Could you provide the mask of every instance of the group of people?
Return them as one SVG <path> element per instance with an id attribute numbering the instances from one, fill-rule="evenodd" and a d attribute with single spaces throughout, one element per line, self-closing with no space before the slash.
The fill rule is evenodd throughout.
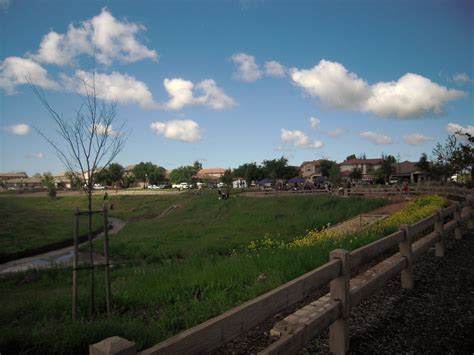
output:
<path id="1" fill-rule="evenodd" d="M 227 200 L 229 198 L 230 194 L 229 188 L 227 191 L 223 193 L 220 188 L 219 190 L 218 188 L 218 199 L 221 200 Z"/>

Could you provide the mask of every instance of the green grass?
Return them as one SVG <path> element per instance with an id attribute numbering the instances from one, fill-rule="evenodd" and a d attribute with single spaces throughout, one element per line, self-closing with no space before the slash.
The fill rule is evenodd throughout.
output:
<path id="1" fill-rule="evenodd" d="M 111 238 L 112 257 L 118 254 L 134 260 L 141 258 L 145 263 L 112 268 L 113 318 L 107 319 L 103 316 L 104 302 L 102 273 L 98 272 L 98 302 L 101 313 L 94 322 L 84 318 L 75 322 L 71 322 L 71 272 L 67 270 L 32 271 L 0 280 L 0 353 L 87 353 L 87 345 L 101 340 L 109 336 L 118 335 L 134 341 L 143 349 L 277 286 L 320 265 L 328 260 L 328 252 L 345 241 L 323 241 L 309 247 L 279 250 L 245 251 L 249 241 L 261 238 L 268 232 L 275 239 L 290 240 L 305 233 L 307 229 L 321 227 L 329 222 L 333 224 L 354 215 L 382 205 L 385 201 L 360 198 L 339 198 L 307 196 L 256 198 L 237 197 L 227 201 L 219 201 L 214 193 L 199 195 L 184 194 L 176 196 L 113 196 L 110 201 L 114 203 L 113 215 L 124 218 L 128 216 L 130 223 L 122 232 Z M 87 271 L 80 276 L 80 314 L 87 315 Z M 153 219 L 170 205 L 180 203 L 185 206 L 161 219 Z M 72 206 L 78 201 L 61 201 Z"/>

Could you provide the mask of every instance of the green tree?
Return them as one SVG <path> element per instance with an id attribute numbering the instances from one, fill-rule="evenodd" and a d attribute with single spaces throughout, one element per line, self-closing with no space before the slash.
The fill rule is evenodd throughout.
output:
<path id="1" fill-rule="evenodd" d="M 339 183 L 341 179 L 341 173 L 340 166 L 337 164 L 333 164 L 330 169 L 329 171 L 329 175 L 328 176 L 330 181 L 335 184 Z"/>
<path id="2" fill-rule="evenodd" d="M 472 183 L 474 180 L 474 136 L 466 132 L 459 131 L 455 133 L 465 139 L 463 141 L 459 142 L 459 144 L 454 150 L 449 160 L 449 164 L 450 163 L 454 171 L 461 174 L 466 171 L 470 171 L 471 179 Z"/>
<path id="3" fill-rule="evenodd" d="M 356 159 L 356 155 L 354 154 L 350 154 L 352 155 L 347 156 L 345 160 L 348 161 L 346 160 Z"/>
<path id="4" fill-rule="evenodd" d="M 395 156 L 382 154 L 381 162 L 381 166 L 380 167 L 377 171 L 378 180 L 383 180 L 383 182 L 387 182 L 389 178 L 389 177 L 395 170 L 394 164 L 396 163 L 396 158 L 394 157 Z"/>
<path id="5" fill-rule="evenodd" d="M 197 172 L 202 169 L 202 163 L 200 163 L 197 159 L 193 164 L 193 166 L 196 171 Z"/>
<path id="6" fill-rule="evenodd" d="M 332 161 L 324 159 L 320 161 L 320 167 L 321 175 L 325 177 L 329 177 L 331 168 L 335 165 L 339 165 L 334 161 Z"/>
<path id="7" fill-rule="evenodd" d="M 358 180 L 362 179 L 362 170 L 359 168 L 354 168 L 351 172 L 350 174 L 350 178 L 353 180 Z"/>
<path id="8" fill-rule="evenodd" d="M 111 164 L 110 164 L 107 170 L 108 170 L 109 179 L 113 185 L 121 184 L 123 178 L 124 170 L 123 166 L 117 163 L 113 163 Z"/>
<path id="9" fill-rule="evenodd" d="M 156 168 L 156 167 L 153 163 L 149 162 L 140 162 L 139 164 L 135 165 L 132 171 L 134 176 L 137 181 L 139 181 L 143 182 L 143 186 L 145 189 L 145 184 L 152 175 Z"/>
<path id="10" fill-rule="evenodd" d="M 264 178 L 264 173 L 262 167 L 259 166 L 254 162 L 250 163 L 246 163 L 242 165 L 241 165 L 233 171 L 233 175 L 236 177 L 244 178 L 249 186 L 250 186 L 251 182 L 260 180 Z"/>
<path id="11" fill-rule="evenodd" d="M 170 175 L 170 181 L 173 183 L 178 183 L 185 182 L 191 184 L 193 181 L 193 176 L 197 173 L 195 167 L 193 166 L 182 166 L 173 170 Z"/>
<path id="12" fill-rule="evenodd" d="M 48 196 L 52 198 L 55 198 L 57 194 L 57 190 L 54 182 L 54 178 L 50 172 L 47 172 L 43 174 L 42 178 L 42 182 L 43 186 L 45 186 L 48 192 Z"/>
<path id="13" fill-rule="evenodd" d="M 298 175 L 294 168 L 288 167 L 288 161 L 283 155 L 280 159 L 266 160 L 263 161 L 262 167 L 265 177 L 273 180 L 276 179 L 282 179 L 294 177 L 296 172 L 296 175 Z"/>
<path id="14" fill-rule="evenodd" d="M 426 153 L 422 153 L 417 163 L 415 163 L 415 166 L 428 177 L 431 169 L 427 154 Z"/>
<path id="15" fill-rule="evenodd" d="M 233 178 L 233 174 L 231 170 L 232 169 L 226 169 L 224 172 L 223 176 L 221 177 L 221 181 L 227 185 L 228 186 L 232 186 Z"/>
<path id="16" fill-rule="evenodd" d="M 452 159 L 453 155 L 457 148 L 457 139 L 455 135 L 449 135 L 444 144 L 444 145 L 438 142 L 433 150 L 434 162 L 431 170 L 433 175 L 439 178 L 443 181 L 446 181 L 452 174 L 456 172 L 456 168 L 452 165 Z"/>

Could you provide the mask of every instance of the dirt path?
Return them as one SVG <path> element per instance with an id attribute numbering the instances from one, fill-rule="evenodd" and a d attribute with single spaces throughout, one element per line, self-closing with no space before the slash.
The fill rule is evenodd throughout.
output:
<path id="1" fill-rule="evenodd" d="M 70 246 L 61 249 L 26 258 L 16 260 L 0 265 L 0 275 L 4 274 L 20 272 L 30 269 L 46 269 L 55 267 L 59 265 L 63 266 L 72 265 L 74 246 Z M 116 234 L 126 225 L 126 222 L 117 218 L 109 217 L 109 224 L 113 226 L 109 232 L 109 236 Z M 96 254 L 94 260 L 95 263 L 100 262 L 101 258 L 100 254 Z M 95 239 L 100 239 L 104 236 L 101 232 Z M 88 241 L 79 245 L 86 245 Z M 82 260 L 83 255 L 80 255 L 79 259 Z"/>

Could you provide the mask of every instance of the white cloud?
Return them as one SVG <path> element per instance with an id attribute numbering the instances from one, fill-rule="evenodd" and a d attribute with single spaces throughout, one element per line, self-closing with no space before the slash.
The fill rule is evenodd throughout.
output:
<path id="1" fill-rule="evenodd" d="M 355 73 L 350 73 L 339 63 L 321 60 L 319 64 L 308 70 L 303 69 L 301 70 L 294 68 L 290 70 L 292 82 L 300 87 L 311 96 L 320 98 L 323 103 L 334 108 L 349 109 L 361 109 L 364 103 L 370 96 L 370 89 L 367 83 L 358 77 Z"/>
<path id="2" fill-rule="evenodd" d="M 344 128 L 335 128 L 335 129 L 328 131 L 327 134 L 332 137 L 338 137 L 347 133 L 348 131 L 348 129 Z"/>
<path id="3" fill-rule="evenodd" d="M 246 82 L 252 82 L 257 80 L 261 78 L 263 74 L 262 70 L 259 67 L 256 63 L 255 57 L 244 53 L 237 53 L 232 55 L 231 59 L 234 63 L 238 65 L 237 71 L 234 75 L 235 78 Z"/>
<path id="4" fill-rule="evenodd" d="M 103 100 L 111 101 L 115 100 L 120 103 L 136 103 L 141 107 L 147 109 L 157 108 L 158 104 L 154 101 L 153 97 L 146 84 L 129 75 L 116 72 L 109 74 L 95 74 L 95 82 L 97 97 Z M 91 73 L 81 70 L 77 70 L 74 77 L 68 77 L 63 75 L 63 81 L 66 88 L 71 91 L 79 92 L 85 94 L 87 90 L 90 90 L 90 85 L 92 85 L 93 81 Z M 89 88 L 86 90 L 85 84 Z"/>
<path id="5" fill-rule="evenodd" d="M 13 125 L 6 128 L 8 132 L 9 132 L 15 135 L 20 135 L 22 136 L 28 134 L 30 130 L 30 126 L 26 124 L 22 123 L 21 124 Z"/>
<path id="6" fill-rule="evenodd" d="M 9 8 L 11 4 L 11 0 L 0 0 L 0 12 L 2 12 L 7 13 Z"/>
<path id="7" fill-rule="evenodd" d="M 285 77 L 286 75 L 287 70 L 286 69 L 283 65 L 276 61 L 269 61 L 265 63 L 265 75 L 280 78 Z"/>
<path id="8" fill-rule="evenodd" d="M 301 148 L 310 149 L 320 149 L 323 145 L 323 141 L 317 140 L 311 141 L 309 137 L 303 132 L 298 130 L 293 131 L 285 129 L 281 129 L 281 138 L 283 142 L 292 146 Z"/>
<path id="9" fill-rule="evenodd" d="M 198 123 L 192 120 L 172 120 L 165 122 L 155 122 L 150 124 L 150 128 L 155 131 L 157 135 L 165 136 L 165 138 L 183 141 L 191 143 L 200 140 L 202 137 L 202 131 L 199 126 Z"/>
<path id="10" fill-rule="evenodd" d="M 95 124 L 97 125 L 92 125 L 89 129 L 89 131 L 93 131 L 95 126 L 95 133 L 100 136 L 103 136 L 107 134 L 109 136 L 114 136 L 118 134 L 116 130 L 115 132 L 110 124 L 109 127 L 107 127 L 103 124 Z"/>
<path id="11" fill-rule="evenodd" d="M 448 123 L 450 124 L 446 125 L 446 130 L 448 133 L 452 135 L 458 133 L 456 132 L 466 133 L 471 134 L 469 135 L 474 136 L 474 126 L 472 125 L 463 126 L 456 123 Z"/>
<path id="12" fill-rule="evenodd" d="M 45 156 L 45 154 L 41 152 L 36 152 L 38 153 L 34 153 L 26 155 L 27 158 L 30 159 L 43 159 Z"/>
<path id="13" fill-rule="evenodd" d="M 157 60 L 158 56 L 157 52 L 146 47 L 137 40 L 137 36 L 140 31 L 147 30 L 144 26 L 124 21 L 120 21 L 113 17 L 109 11 L 104 8 L 99 15 L 83 22 L 77 26 L 70 24 L 66 33 L 62 34 L 52 31 L 44 36 L 37 53 L 32 55 L 36 60 L 50 64 L 63 65 L 71 64 L 75 57 L 84 54 L 93 56 L 95 47 L 97 61 L 102 64 L 109 65 L 115 60 L 123 62 L 133 62 L 145 59 Z"/>
<path id="14" fill-rule="evenodd" d="M 403 136 L 404 142 L 410 145 L 418 145 L 433 140 L 433 137 L 432 137 L 417 133 L 413 133 L 411 134 L 407 134 Z"/>
<path id="15" fill-rule="evenodd" d="M 309 120 L 310 122 L 310 126 L 314 129 L 316 129 L 320 123 L 321 122 L 319 118 L 312 116 L 312 118 L 311 116 Z"/>
<path id="16" fill-rule="evenodd" d="M 360 132 L 360 136 L 374 143 L 374 144 L 381 145 L 391 144 L 392 140 L 389 136 L 374 132 L 370 131 Z"/>
<path id="17" fill-rule="evenodd" d="M 349 72 L 342 64 L 325 60 L 321 60 L 318 64 L 309 70 L 292 68 L 290 72 L 293 83 L 301 88 L 310 96 L 319 98 L 322 102 L 330 107 L 365 112 L 371 112 L 381 117 L 392 116 L 403 118 L 420 116 L 426 114 L 442 114 L 445 103 L 466 96 L 466 92 L 447 88 L 437 84 L 422 76 L 408 72 L 397 81 L 387 82 L 381 82 L 371 85 L 353 73 Z"/>
<path id="18" fill-rule="evenodd" d="M 473 82 L 474 80 L 470 78 L 470 77 L 467 73 L 463 72 L 464 73 L 457 73 L 453 75 L 452 80 L 458 84 L 463 84 L 467 82 Z"/>
<path id="19" fill-rule="evenodd" d="M 15 89 L 17 85 L 27 84 L 29 79 L 35 85 L 45 89 L 58 89 L 59 85 L 48 77 L 47 70 L 32 60 L 18 57 L 8 57 L 0 63 L 0 88 L 4 89 L 7 94 L 14 94 L 16 93 Z"/>
<path id="20" fill-rule="evenodd" d="M 373 93 L 366 104 L 365 110 L 372 112 L 379 116 L 394 116 L 403 118 L 420 116 L 424 114 L 430 113 L 438 115 L 443 113 L 443 107 L 449 101 L 464 97 L 466 94 L 462 91 L 450 89 L 439 85 L 424 77 L 413 73 L 407 73 L 395 82 L 380 82 L 372 86 Z"/>
<path id="21" fill-rule="evenodd" d="M 164 79 L 164 85 L 165 89 L 171 98 L 168 102 L 164 104 L 164 107 L 169 109 L 178 110 L 190 105 L 204 105 L 216 110 L 220 110 L 232 107 L 236 105 L 235 100 L 225 94 L 223 90 L 211 79 L 207 79 L 195 85 L 190 81 L 179 78 L 172 79 Z M 195 96 L 194 92 L 196 88 L 202 95 Z"/>

